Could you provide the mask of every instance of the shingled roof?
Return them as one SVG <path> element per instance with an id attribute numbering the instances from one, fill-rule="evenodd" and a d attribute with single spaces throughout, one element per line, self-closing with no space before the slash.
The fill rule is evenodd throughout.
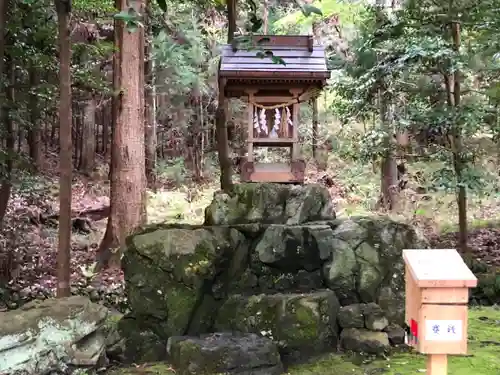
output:
<path id="1" fill-rule="evenodd" d="M 279 82 L 281 78 L 283 82 L 298 81 L 314 81 L 323 85 L 330 76 L 327 66 L 324 46 L 314 45 L 311 36 L 298 36 L 294 35 L 278 36 L 259 35 L 254 37 L 254 42 L 261 41 L 257 50 L 238 49 L 236 45 L 226 45 L 222 47 L 222 51 L 219 72 L 219 78 L 234 79 L 240 81 L 253 80 L 266 80 L 270 79 L 274 82 Z M 273 62 L 272 55 L 284 59 L 285 65 Z M 272 50 L 272 54 L 266 52 Z M 263 52 L 258 53 L 259 49 Z"/>

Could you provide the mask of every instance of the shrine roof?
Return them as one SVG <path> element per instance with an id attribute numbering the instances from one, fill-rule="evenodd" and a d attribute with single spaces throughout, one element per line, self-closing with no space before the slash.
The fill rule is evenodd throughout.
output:
<path id="1" fill-rule="evenodd" d="M 280 81 L 285 82 L 296 81 L 315 81 L 323 85 L 330 76 L 330 72 L 327 67 L 325 51 L 325 47 L 313 43 L 312 36 L 285 35 L 281 36 L 258 35 L 253 37 L 256 46 L 253 50 L 241 49 L 235 44 L 222 46 L 219 73 L 219 77 L 239 81 L 271 80 L 275 83 Z M 281 58 L 285 64 L 273 62 L 272 55 Z"/>

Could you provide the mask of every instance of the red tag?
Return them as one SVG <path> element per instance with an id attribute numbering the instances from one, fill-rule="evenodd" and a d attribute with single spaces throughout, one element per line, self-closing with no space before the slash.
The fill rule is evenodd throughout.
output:
<path id="1" fill-rule="evenodd" d="M 410 324 L 410 329 L 411 333 L 414 338 L 418 338 L 418 323 L 413 319 L 411 319 Z"/>

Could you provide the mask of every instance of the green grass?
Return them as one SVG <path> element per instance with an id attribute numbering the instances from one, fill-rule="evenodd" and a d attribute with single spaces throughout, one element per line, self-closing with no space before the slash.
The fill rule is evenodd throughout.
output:
<path id="1" fill-rule="evenodd" d="M 171 367 L 170 365 L 162 363 L 154 363 L 156 364 L 144 365 L 138 365 L 133 367 L 127 368 L 121 368 L 112 370 L 107 374 L 112 375 L 175 375 L 175 371 Z"/>
<path id="2" fill-rule="evenodd" d="M 500 310 L 494 307 L 489 308 L 471 309 L 469 315 L 469 340 L 467 356 L 450 356 L 448 375 L 498 375 L 500 371 Z M 426 363 L 426 356 L 413 352 L 407 353 L 398 353 L 386 359 L 380 359 L 358 366 L 353 364 L 349 358 L 337 355 L 331 355 L 309 364 L 298 366 L 289 370 L 289 375 L 373 375 L 377 374 L 392 375 L 408 375 L 425 373 Z"/>
<path id="3" fill-rule="evenodd" d="M 204 210 L 211 202 L 215 188 L 211 187 L 202 187 L 198 189 L 193 189 L 186 187 L 173 190 L 159 190 L 155 193 L 150 192 L 148 195 L 148 222 L 152 223 L 165 222 L 200 224 L 203 222 L 204 214 Z"/>
<path id="4" fill-rule="evenodd" d="M 500 309 L 496 307 L 474 308 L 469 311 L 469 333 L 468 356 L 450 356 L 448 375 L 498 375 L 500 371 Z M 374 359 L 368 358 L 361 362 L 360 356 L 352 356 L 333 354 L 316 359 L 310 363 L 292 367 L 288 371 L 288 375 L 415 375 L 425 373 L 425 356 L 414 352 L 395 353 L 385 359 Z M 175 373 L 168 364 L 154 364 L 122 369 L 116 369 L 110 372 L 109 375 L 171 375 Z"/>

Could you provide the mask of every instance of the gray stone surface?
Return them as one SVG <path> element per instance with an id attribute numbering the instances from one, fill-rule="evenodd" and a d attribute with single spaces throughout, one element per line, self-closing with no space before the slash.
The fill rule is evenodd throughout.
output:
<path id="1" fill-rule="evenodd" d="M 224 333 L 213 333 L 199 337 L 179 336 L 168 339 L 167 350 L 170 361 L 176 370 L 176 374 L 183 375 L 210 375 L 222 373 L 227 374 L 250 375 L 278 375 L 284 372 L 277 346 L 269 339 L 252 334 Z"/>
<path id="2" fill-rule="evenodd" d="M 69 370 L 77 368 L 94 368 L 106 360 L 105 354 L 106 348 L 106 332 L 105 325 L 108 313 L 106 308 L 83 297 L 73 295 L 73 297 L 32 302 L 15 311 L 0 313 L 0 374 L 7 374 L 11 375 L 22 374 L 44 375 L 60 373 L 68 373 Z"/>
<path id="3" fill-rule="evenodd" d="M 339 311 L 338 317 L 338 323 L 341 328 L 365 328 L 365 319 L 363 313 L 363 304 L 351 304 L 353 305 L 342 306 Z"/>
<path id="4" fill-rule="evenodd" d="M 365 327 L 370 330 L 377 331 L 382 331 L 388 326 L 389 322 L 380 306 L 374 303 L 370 303 L 363 305 L 363 308 L 362 308 L 365 321 Z"/>
<path id="5" fill-rule="evenodd" d="M 388 325 L 383 331 L 387 333 L 389 340 L 390 344 L 396 346 L 405 344 L 405 329 L 398 325 L 393 323 L 393 324 Z"/>
<path id="6" fill-rule="evenodd" d="M 276 184 L 270 183 L 243 183 L 234 185 L 231 195 L 221 192 L 216 193 L 212 202 L 205 210 L 205 225 L 211 225 L 246 224 L 250 223 L 269 224 L 283 224 L 294 225 L 312 221 L 334 219 L 335 215 L 328 189 L 324 186 L 312 184 L 302 185 Z"/>
<path id="7" fill-rule="evenodd" d="M 341 345 L 344 350 L 348 350 L 356 352 L 371 354 L 381 354 L 390 350 L 390 345 L 387 333 L 370 331 L 366 329 L 349 328 L 342 330 L 340 337 L 341 341 Z"/>

